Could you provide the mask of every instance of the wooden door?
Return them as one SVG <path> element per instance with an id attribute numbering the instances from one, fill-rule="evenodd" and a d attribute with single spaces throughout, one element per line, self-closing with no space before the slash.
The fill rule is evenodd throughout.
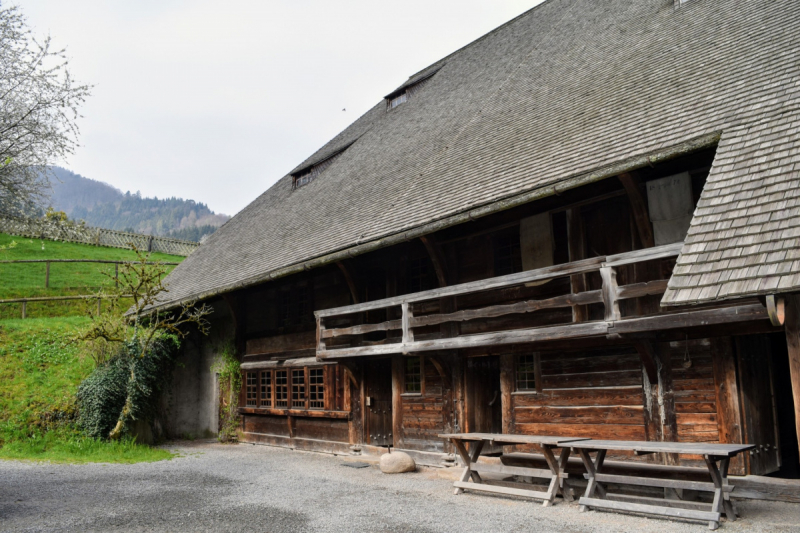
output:
<path id="1" fill-rule="evenodd" d="M 777 421 L 774 399 L 772 369 L 771 344 L 769 336 L 763 335 L 739 336 L 736 341 L 739 374 L 744 442 L 750 444 L 755 444 L 756 448 L 749 455 L 749 475 L 763 475 L 775 472 L 780 468 L 780 456 Z"/>
<path id="2" fill-rule="evenodd" d="M 365 362 L 366 422 L 367 444 L 378 446 L 393 446 L 392 423 L 392 374 L 391 359 Z"/>
<path id="3" fill-rule="evenodd" d="M 468 432 L 497 433 L 502 433 L 502 408 L 499 357 L 495 356 L 469 358 L 467 362 L 467 409 Z M 497 450 L 484 448 L 484 453 L 490 453 L 502 451 L 501 447 L 496 446 Z"/>

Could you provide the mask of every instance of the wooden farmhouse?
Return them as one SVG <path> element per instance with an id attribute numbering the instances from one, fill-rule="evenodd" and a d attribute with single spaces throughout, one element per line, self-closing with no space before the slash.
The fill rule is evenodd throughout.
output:
<path id="1" fill-rule="evenodd" d="M 226 338 L 234 340 L 243 378 L 239 409 L 244 442 L 342 454 L 382 454 L 389 446 L 406 451 L 422 464 L 441 465 L 454 461 L 452 446 L 437 435 L 448 432 L 494 432 L 632 440 L 757 444 L 756 448 L 732 464 L 731 474 L 799 478 L 800 369 L 800 2 L 717 0 L 549 0 L 413 75 L 376 105 L 232 218 L 170 274 L 164 310 L 192 300 L 213 305 L 212 334 L 186 342 L 173 387 L 170 428 L 175 434 L 217 432 L 220 393 L 211 365 Z M 649 455 L 640 461 L 674 461 L 673 457 Z"/>

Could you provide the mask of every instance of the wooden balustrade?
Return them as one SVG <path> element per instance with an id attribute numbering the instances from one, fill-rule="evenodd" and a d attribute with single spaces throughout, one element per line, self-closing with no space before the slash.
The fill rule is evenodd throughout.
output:
<path id="1" fill-rule="evenodd" d="M 669 245 L 610 256 L 604 256 L 466 283 L 315 312 L 317 323 L 317 359 L 328 359 L 461 348 L 597 336 L 611 336 L 646 331 L 690 326 L 698 322 L 704 325 L 758 319 L 767 317 L 764 306 L 750 304 L 726 308 L 692 310 L 644 316 L 621 317 L 620 301 L 665 293 L 667 283 L 665 279 L 621 285 L 617 284 L 617 269 L 625 265 L 675 257 L 679 254 L 682 243 Z M 602 282 L 601 289 L 561 295 L 543 299 L 531 299 L 442 313 L 414 316 L 414 305 L 449 297 L 463 296 L 522 286 L 526 284 L 597 271 Z M 604 311 L 602 320 L 539 326 L 448 337 L 415 335 L 414 329 L 442 324 L 523 314 L 543 310 L 602 303 Z M 361 324 L 327 328 L 326 323 L 357 317 L 359 313 L 378 309 L 399 310 L 399 318 L 372 324 Z M 375 332 L 387 332 L 387 338 L 379 343 L 357 346 L 327 346 L 326 342 L 348 336 L 363 335 Z M 390 331 L 400 332 L 391 337 Z"/>

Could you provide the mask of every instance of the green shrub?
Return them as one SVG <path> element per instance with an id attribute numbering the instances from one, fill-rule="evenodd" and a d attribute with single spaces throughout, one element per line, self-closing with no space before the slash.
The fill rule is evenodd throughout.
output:
<path id="1" fill-rule="evenodd" d="M 162 394 L 171 380 L 179 343 L 177 337 L 170 335 L 161 335 L 152 342 L 142 357 L 140 343 L 135 340 L 123 343 L 116 355 L 97 367 L 87 379 L 80 385 L 77 395 L 79 412 L 78 425 L 86 435 L 96 438 L 107 438 L 118 422 L 122 422 L 125 433 L 129 433 L 129 423 L 136 420 L 144 420 L 151 424 L 158 414 Z"/>

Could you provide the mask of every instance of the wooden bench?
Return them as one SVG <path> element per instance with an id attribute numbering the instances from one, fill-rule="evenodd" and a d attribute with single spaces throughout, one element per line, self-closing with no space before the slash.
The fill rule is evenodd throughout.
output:
<path id="1" fill-rule="evenodd" d="M 580 455 L 586 471 L 587 487 L 584 495 L 579 501 L 581 511 L 585 511 L 588 507 L 707 521 L 711 530 L 717 529 L 723 512 L 729 520 L 734 521 L 737 513 L 729 495 L 733 488 L 728 482 L 727 474 L 730 458 L 753 447 L 753 445 L 661 442 L 584 440 L 570 443 L 571 448 Z M 685 455 L 699 455 L 703 457 L 708 471 L 707 481 L 700 481 L 676 478 L 667 474 L 668 469 L 662 470 L 664 477 L 651 476 L 645 477 L 619 473 L 613 474 L 603 472 L 605 454 L 609 451 L 631 451 L 638 455 L 657 453 Z M 712 492 L 714 495 L 710 510 L 697 510 L 698 503 L 678 502 L 671 500 L 660 503 L 636 503 L 609 499 L 603 483 L 611 483 Z M 590 453 L 596 453 L 596 459 L 592 460 Z M 659 469 L 651 469 L 657 473 Z"/>
<path id="2" fill-rule="evenodd" d="M 456 448 L 465 466 L 464 470 L 459 480 L 454 483 L 454 494 L 460 494 L 466 489 L 518 496 L 522 496 L 542 500 L 544 506 L 552 505 L 559 490 L 568 502 L 572 499 L 568 491 L 563 490 L 564 467 L 568 461 L 571 443 L 582 440 L 578 438 L 544 436 L 472 433 L 462 433 L 460 434 L 444 434 L 438 436 L 451 440 Z M 537 468 L 530 466 L 515 466 L 481 463 L 477 462 L 485 443 L 503 446 L 507 445 L 534 444 L 541 447 L 548 469 Z M 521 484 L 517 487 L 502 486 L 486 484 L 480 473 L 522 476 L 549 479 L 548 491 L 533 491 Z M 559 448 L 562 450 L 558 456 L 553 452 Z M 467 443 L 471 443 L 469 453 L 467 449 Z"/>

